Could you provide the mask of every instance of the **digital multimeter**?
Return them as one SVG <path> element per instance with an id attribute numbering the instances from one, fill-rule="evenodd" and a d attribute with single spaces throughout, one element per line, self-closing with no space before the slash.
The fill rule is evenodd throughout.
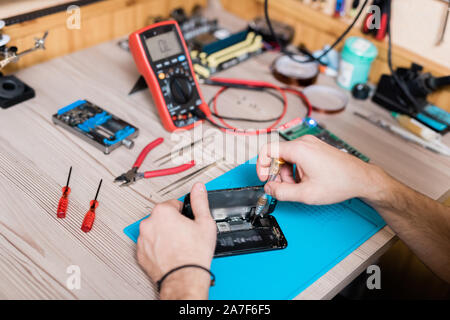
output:
<path id="1" fill-rule="evenodd" d="M 135 32 L 129 36 L 129 47 L 139 71 L 144 78 L 150 90 L 164 126 L 169 132 L 178 129 L 191 129 L 199 119 L 195 114 L 195 109 L 200 108 L 206 115 L 210 115 L 209 109 L 202 96 L 192 65 L 189 53 L 178 24 L 174 21 L 163 21 L 146 27 Z"/>

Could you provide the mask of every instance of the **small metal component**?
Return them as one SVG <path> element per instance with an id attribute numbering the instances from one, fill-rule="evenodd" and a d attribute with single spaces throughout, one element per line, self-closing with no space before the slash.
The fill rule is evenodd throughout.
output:
<path id="1" fill-rule="evenodd" d="M 135 182 L 143 177 L 143 176 L 138 174 L 137 170 L 139 169 L 135 167 L 125 173 L 115 178 L 114 182 L 124 182 L 119 186 L 124 187 L 122 186 L 127 186 Z"/>
<path id="2" fill-rule="evenodd" d="M 273 229 L 272 227 L 273 233 L 276 237 L 276 238 L 280 238 L 281 237 L 281 233 L 280 232 L 277 228 L 273 227 Z"/>
<path id="3" fill-rule="evenodd" d="M 227 232 L 231 231 L 230 225 L 226 222 L 217 222 L 217 226 L 218 232 Z"/>
<path id="4" fill-rule="evenodd" d="M 123 138 L 122 143 L 126 148 L 131 149 L 134 145 L 134 141 L 126 139 L 124 139 Z"/>

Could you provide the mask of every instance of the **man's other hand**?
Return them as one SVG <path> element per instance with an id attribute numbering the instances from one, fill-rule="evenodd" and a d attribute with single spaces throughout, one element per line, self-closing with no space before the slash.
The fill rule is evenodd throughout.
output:
<path id="1" fill-rule="evenodd" d="M 191 204 L 195 219 L 191 220 L 181 214 L 182 203 L 176 200 L 172 200 L 156 205 L 153 210 L 150 217 L 142 221 L 140 225 L 140 234 L 137 245 L 137 258 L 139 263 L 154 282 L 158 281 L 168 272 L 174 268 L 188 264 L 197 264 L 209 269 L 215 248 L 216 240 L 216 225 L 210 213 L 206 190 L 203 184 L 198 183 L 193 186 L 191 193 Z M 206 299 L 208 295 L 210 275 L 203 270 L 196 268 L 184 268 L 169 275 L 163 282 L 160 295 L 162 299 Z"/>

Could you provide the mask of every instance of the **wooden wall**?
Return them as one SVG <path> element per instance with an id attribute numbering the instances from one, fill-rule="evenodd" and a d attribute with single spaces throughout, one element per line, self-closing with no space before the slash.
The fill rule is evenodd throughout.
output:
<path id="1" fill-rule="evenodd" d="M 189 11 L 196 3 L 206 7 L 208 0 L 109 0 L 81 7 L 81 29 L 68 29 L 66 24 L 69 14 L 62 12 L 26 22 L 6 27 L 4 31 L 12 37 L 11 45 L 17 45 L 21 50 L 33 46 L 33 38 L 42 35 L 45 30 L 50 30 L 46 45 L 47 50 L 34 53 L 21 59 L 18 63 L 10 64 L 3 72 L 9 73 L 34 64 L 128 34 L 137 29 L 148 24 L 149 18 L 160 15 L 165 16 L 174 8 L 182 7 Z M 271 17 L 289 23 L 296 28 L 295 44 L 303 43 L 313 50 L 320 49 L 326 44 L 332 43 L 336 38 L 347 26 L 347 22 L 335 19 L 295 0 L 278 0 L 269 2 Z M 409 66 L 414 61 L 425 66 L 426 70 L 438 76 L 450 74 L 450 68 L 441 65 L 423 56 L 398 46 L 394 46 L 393 61 L 395 66 Z M 263 0 L 221 0 L 223 7 L 227 10 L 247 20 L 263 14 Z M 369 81 L 377 82 L 382 73 L 388 73 L 387 60 L 387 46 L 385 42 L 372 41 L 377 45 L 380 53 L 373 65 Z M 430 96 L 430 101 L 450 111 L 450 88 Z M 348 36 L 364 36 L 357 27 L 353 29 Z"/>
<path id="2" fill-rule="evenodd" d="M 314 50 L 320 49 L 326 44 L 332 43 L 347 27 L 348 23 L 334 18 L 299 2 L 298 0 L 271 0 L 269 4 L 270 17 L 277 20 L 283 21 L 295 27 L 296 32 L 294 40 L 294 44 L 304 43 L 309 49 Z M 450 75 L 450 68 L 444 66 L 428 58 L 411 51 L 398 46 L 393 46 L 393 62 L 394 66 L 402 66 L 409 67 L 413 61 L 424 66 L 426 70 L 437 76 Z M 221 0 L 223 7 L 227 10 L 247 20 L 263 15 L 263 0 Z M 374 62 L 371 70 L 370 81 L 376 83 L 382 74 L 389 73 L 387 62 L 387 42 L 382 42 L 374 41 L 373 38 L 365 36 L 356 26 L 347 36 L 358 36 L 365 37 L 373 42 L 377 47 L 379 51 L 379 56 Z M 429 100 L 437 105 L 450 111 L 450 89 L 446 89 L 429 96 Z M 339 50 L 342 46 L 342 42 L 338 47 Z"/>
<path id="3" fill-rule="evenodd" d="M 81 22 L 80 29 L 68 29 L 66 22 L 70 15 L 66 11 L 50 15 L 30 21 L 5 27 L 4 32 L 12 37 L 10 44 L 18 46 L 19 51 L 32 46 L 34 37 L 40 37 L 45 31 L 49 30 L 45 51 L 39 51 L 23 57 L 18 63 L 12 63 L 2 71 L 7 74 L 22 68 L 54 58 L 78 50 L 92 46 L 96 44 L 126 35 L 148 24 L 151 17 L 160 16 L 167 16 L 172 9 L 182 7 L 189 12 L 197 4 L 206 6 L 207 0 L 108 0 L 81 7 Z"/>

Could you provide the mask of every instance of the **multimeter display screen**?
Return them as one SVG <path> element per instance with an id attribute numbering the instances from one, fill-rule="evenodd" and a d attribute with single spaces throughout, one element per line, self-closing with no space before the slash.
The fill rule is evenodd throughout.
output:
<path id="1" fill-rule="evenodd" d="M 171 31 L 146 39 L 145 42 L 151 57 L 153 61 L 157 61 L 174 55 L 180 54 L 182 51 L 181 45 L 175 32 Z"/>

